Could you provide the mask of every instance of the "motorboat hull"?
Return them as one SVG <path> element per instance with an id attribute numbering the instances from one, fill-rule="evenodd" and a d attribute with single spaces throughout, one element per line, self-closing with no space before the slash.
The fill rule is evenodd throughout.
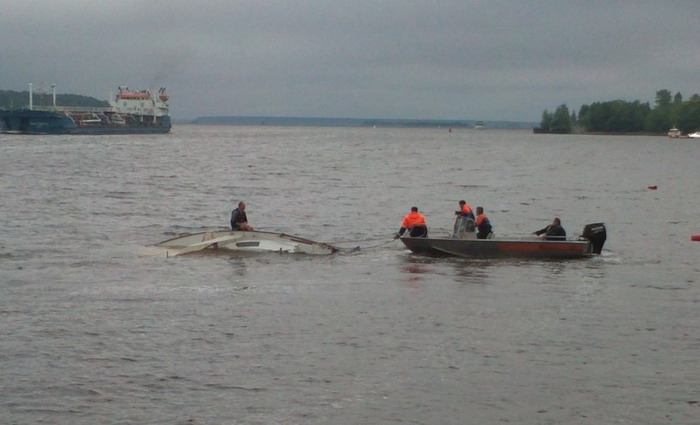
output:
<path id="1" fill-rule="evenodd" d="M 180 255 L 186 253 L 207 250 L 224 250 L 246 252 L 266 252 L 289 253 L 299 253 L 317 255 L 327 255 L 335 253 L 339 250 L 331 245 L 287 234 L 261 231 L 241 231 L 220 230 L 200 232 L 182 235 L 159 243 L 153 247 L 166 249 L 166 256 Z"/>
<path id="2" fill-rule="evenodd" d="M 470 258 L 475 257 L 508 257 L 565 259 L 572 258 L 581 258 L 600 253 L 607 237 L 607 233 L 604 223 L 593 223 L 585 226 L 581 236 L 576 239 L 552 240 L 544 240 L 537 237 L 504 239 L 493 238 L 477 239 L 469 218 L 459 217 L 455 220 L 454 233 L 448 238 L 420 238 L 402 237 L 401 240 L 408 249 L 417 254 L 442 257 L 449 256 Z"/>
<path id="3" fill-rule="evenodd" d="M 441 257 L 450 256 L 470 258 L 475 257 L 513 257 L 536 258 L 582 258 L 592 255 L 591 243 L 587 240 L 558 241 L 530 240 L 466 239 L 431 238 L 415 238 L 405 237 L 400 239 L 408 249 L 417 254 Z"/>

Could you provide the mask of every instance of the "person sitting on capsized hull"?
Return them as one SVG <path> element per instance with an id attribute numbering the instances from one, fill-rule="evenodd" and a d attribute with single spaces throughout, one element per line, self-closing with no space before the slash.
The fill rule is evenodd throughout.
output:
<path id="1" fill-rule="evenodd" d="M 231 214 L 230 222 L 232 230 L 237 231 L 253 231 L 254 229 L 248 224 L 247 217 L 245 210 L 246 207 L 244 202 L 242 201 L 238 203 L 238 208 L 234 209 Z"/>
<path id="2" fill-rule="evenodd" d="M 401 228 L 399 230 L 395 235 L 394 239 L 398 239 L 400 237 L 408 230 L 411 237 L 422 238 L 426 238 L 428 234 L 426 218 L 419 212 L 417 207 L 413 206 L 410 213 L 404 217 Z"/>

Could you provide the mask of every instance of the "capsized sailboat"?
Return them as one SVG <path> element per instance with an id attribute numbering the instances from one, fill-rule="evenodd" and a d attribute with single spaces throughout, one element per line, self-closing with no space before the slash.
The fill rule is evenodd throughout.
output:
<path id="1" fill-rule="evenodd" d="M 259 231 L 210 230 L 202 232 L 186 234 L 153 245 L 153 247 L 165 249 L 166 257 L 175 256 L 205 250 L 222 250 L 248 252 L 300 253 L 315 255 L 327 255 L 336 253 L 340 249 L 329 244 L 314 241 L 289 234 Z"/>

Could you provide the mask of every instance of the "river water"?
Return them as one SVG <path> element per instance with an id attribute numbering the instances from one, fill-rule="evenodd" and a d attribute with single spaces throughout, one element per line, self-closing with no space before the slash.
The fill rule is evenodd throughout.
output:
<path id="1" fill-rule="evenodd" d="M 700 244 L 689 239 L 700 232 L 700 144 L 694 140 L 659 137 L 540 135 L 514 130 L 270 127 L 213 127 L 179 125 L 168 135 L 128 136 L 0 136 L 0 423 L 18 424 L 697 424 L 700 419 Z M 426 214 L 432 235 L 448 234 L 460 199 L 485 208 L 498 235 L 525 235 L 559 216 L 570 235 L 579 234 L 586 223 L 605 221 L 609 238 L 601 257 L 571 261 L 432 259 L 413 255 L 390 237 L 413 204 Z M 237 200 L 246 200 L 250 222 L 258 229 L 290 233 L 345 247 L 361 246 L 359 252 L 323 257 L 298 255 L 201 253 L 171 258 L 156 257 L 147 246 L 178 234 L 226 225 Z"/>

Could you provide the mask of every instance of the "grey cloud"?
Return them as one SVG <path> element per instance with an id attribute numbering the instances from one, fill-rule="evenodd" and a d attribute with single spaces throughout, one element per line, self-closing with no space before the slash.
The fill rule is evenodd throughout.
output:
<path id="1" fill-rule="evenodd" d="M 700 91 L 697 80 L 700 58 L 698 19 L 700 10 L 694 1 L 545 2 L 541 1 L 338 1 L 147 1 L 93 2 L 78 0 L 59 2 L 0 0 L 0 37 L 5 41 L 0 64 L 1 89 L 21 90 L 30 82 L 56 83 L 60 91 L 84 94 L 103 98 L 118 85 L 155 88 L 167 85 L 171 94 L 171 107 L 174 117 L 191 118 L 203 115 L 351 116 L 356 117 L 538 120 L 543 109 L 566 103 L 574 108 L 593 101 L 619 98 L 652 101 L 655 91 L 663 87 L 689 95 Z"/>

